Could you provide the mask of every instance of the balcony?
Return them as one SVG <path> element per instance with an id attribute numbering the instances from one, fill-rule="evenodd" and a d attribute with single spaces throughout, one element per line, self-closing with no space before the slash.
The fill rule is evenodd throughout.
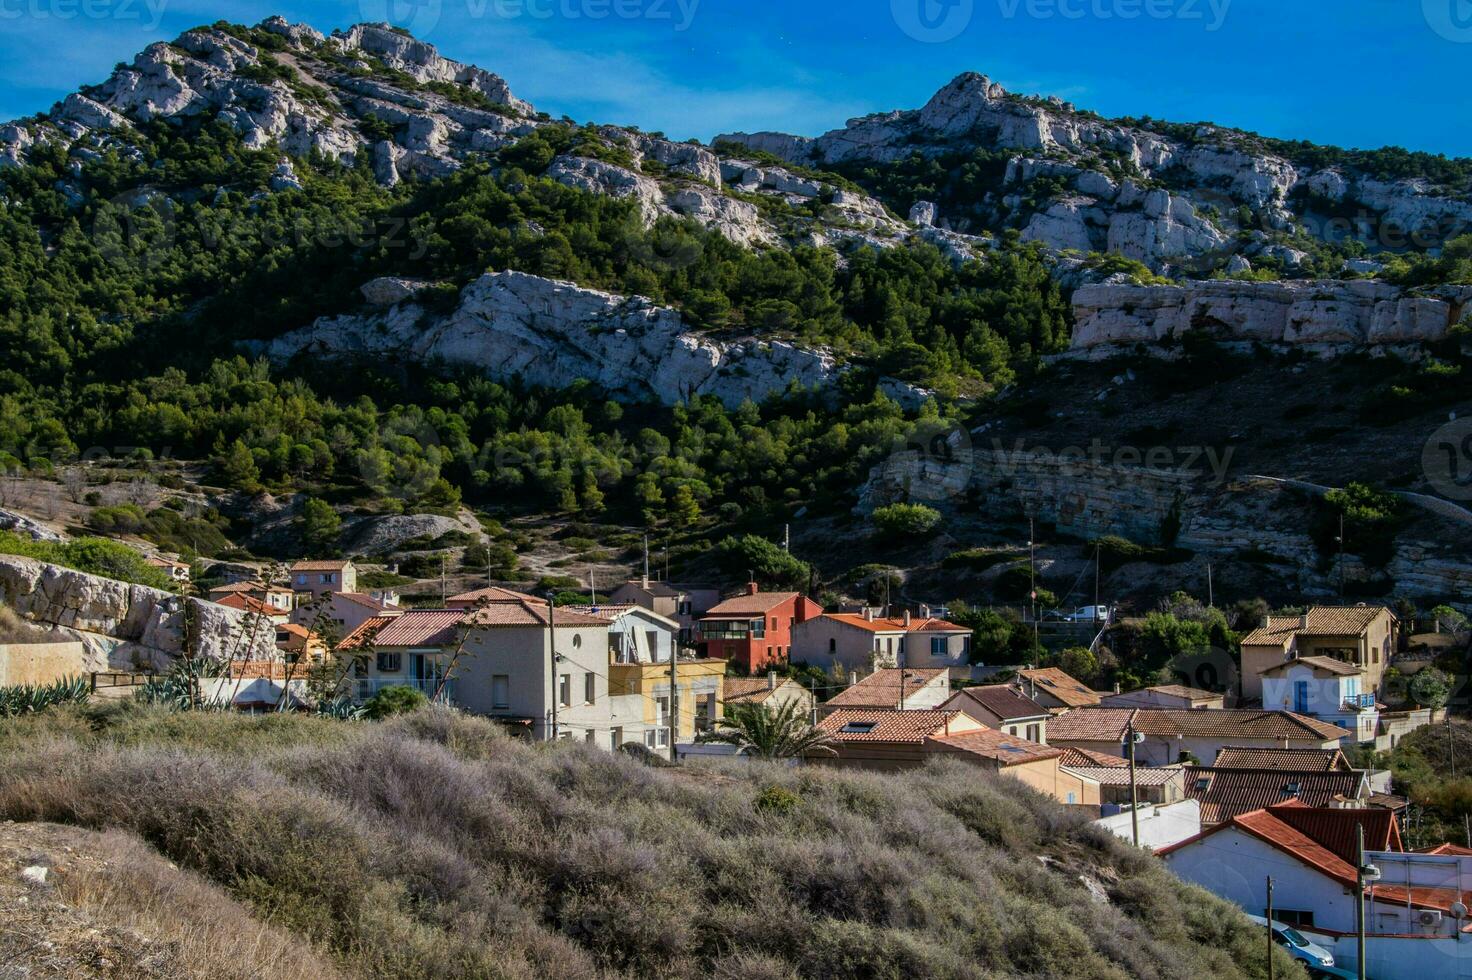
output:
<path id="1" fill-rule="evenodd" d="M 1344 702 L 1346 710 L 1368 710 L 1376 708 L 1376 697 L 1373 693 L 1367 694 L 1349 695 L 1345 697 Z"/>
<path id="2" fill-rule="evenodd" d="M 345 682 L 346 691 L 353 700 L 362 702 L 370 699 L 383 689 L 393 687 L 408 687 L 422 692 L 428 697 L 433 698 L 441 680 L 435 678 L 417 678 L 382 676 L 367 678 L 348 678 Z M 440 692 L 441 703 L 454 703 L 456 683 L 453 679 L 444 683 L 444 687 Z"/>
<path id="3" fill-rule="evenodd" d="M 765 620 L 750 623 L 735 621 L 713 621 L 700 624 L 700 636 L 703 641 L 729 640 L 742 641 L 765 638 Z"/>

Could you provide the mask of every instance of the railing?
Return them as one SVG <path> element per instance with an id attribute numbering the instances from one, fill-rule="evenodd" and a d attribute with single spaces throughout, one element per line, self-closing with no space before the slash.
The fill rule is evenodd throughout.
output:
<path id="1" fill-rule="evenodd" d="M 432 698 L 442 682 L 437 678 L 398 678 L 387 676 L 378 676 L 366 678 L 349 677 L 345 682 L 348 696 L 358 701 L 367 701 L 383 689 L 394 687 L 407 687 L 419 691 Z M 456 683 L 453 679 L 445 682 L 440 693 L 441 701 L 454 702 Z"/>
<path id="2" fill-rule="evenodd" d="M 1376 704 L 1376 696 L 1372 693 L 1368 694 L 1349 695 L 1345 697 L 1345 704 L 1347 708 L 1358 710 L 1374 708 Z"/>
<path id="3" fill-rule="evenodd" d="M 765 638 L 765 630 L 747 631 L 701 631 L 701 637 L 705 640 L 734 640 L 761 639 Z"/>

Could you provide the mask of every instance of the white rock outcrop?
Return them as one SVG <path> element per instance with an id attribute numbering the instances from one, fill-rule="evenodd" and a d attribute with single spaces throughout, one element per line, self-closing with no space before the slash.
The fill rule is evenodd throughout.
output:
<path id="1" fill-rule="evenodd" d="M 1440 340 L 1472 310 L 1472 287 L 1441 287 L 1416 296 L 1389 284 L 1370 280 L 1281 282 L 1269 283 L 1215 280 L 1160 286 L 1113 284 L 1086 285 L 1076 290 L 1073 297 L 1075 327 L 1072 345 L 1075 350 L 1141 343 L 1150 344 L 1199 329 L 1221 339 L 1332 347 L 1417 343 Z"/>
<path id="2" fill-rule="evenodd" d="M 712 395 L 733 408 L 747 399 L 759 402 L 796 384 L 806 388 L 825 388 L 839 372 L 833 354 L 780 341 L 716 341 L 686 328 L 678 312 L 640 298 L 621 296 L 516 272 L 500 272 L 482 276 L 463 289 L 457 308 L 443 317 L 426 317 L 425 310 L 410 300 L 386 312 L 324 319 L 273 341 L 263 349 L 272 360 L 285 361 L 296 356 L 412 358 L 470 366 L 500 380 L 519 378 L 528 384 L 560 388 L 581 380 L 591 381 L 621 400 L 673 404 L 697 395 Z"/>
<path id="3" fill-rule="evenodd" d="M 139 668 L 164 669 L 176 658 L 185 654 L 240 661 L 278 661 L 273 627 L 262 620 L 252 621 L 245 613 L 196 598 L 188 598 L 21 557 L 0 555 L 0 603 L 16 610 L 24 618 L 53 627 L 83 642 L 88 669 L 101 672 Z"/>

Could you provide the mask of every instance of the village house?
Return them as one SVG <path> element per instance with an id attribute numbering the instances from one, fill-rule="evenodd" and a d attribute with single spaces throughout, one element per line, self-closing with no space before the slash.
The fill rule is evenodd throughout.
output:
<path id="1" fill-rule="evenodd" d="M 821 715 L 845 708 L 857 708 L 895 710 L 932 710 L 940 708 L 951 696 L 948 669 L 915 669 L 885 668 L 876 671 L 846 688 L 818 708 Z"/>
<path id="2" fill-rule="evenodd" d="M 1472 859 L 1464 848 L 1445 846 L 1418 853 L 1405 852 L 1395 816 L 1386 810 L 1313 808 L 1296 801 L 1244 813 L 1204 830 L 1202 834 L 1157 852 L 1173 872 L 1256 915 L 1266 915 L 1268 878 L 1273 882 L 1273 919 L 1293 927 L 1333 955 L 1336 967 L 1352 975 L 1358 969 L 1357 904 L 1365 902 L 1365 974 L 1381 980 L 1397 980 L 1462 975 L 1457 969 L 1472 932 L 1465 915 L 1472 896 L 1463 886 L 1472 879 Z M 1357 837 L 1362 828 L 1364 837 L 1363 876 Z"/>
<path id="3" fill-rule="evenodd" d="M 824 614 L 800 623 L 792 633 L 792 662 L 865 674 L 881 668 L 906 667 L 929 668 L 962 668 L 969 665 L 971 630 L 931 615 L 929 607 L 922 607 L 917 617 L 907 611 L 895 616 L 880 616 L 873 608 L 857 613 L 838 613 Z"/>
<path id="4" fill-rule="evenodd" d="M 237 592 L 225 595 L 216 600 L 216 604 L 260 617 L 274 626 L 289 622 L 292 613 L 279 608 L 249 594 Z"/>
<path id="5" fill-rule="evenodd" d="M 162 555 L 146 557 L 143 563 L 164 572 L 175 583 L 186 583 L 190 581 L 191 575 L 191 568 L 189 563 Z"/>
<path id="6" fill-rule="evenodd" d="M 1134 775 L 1134 799 L 1140 804 L 1170 805 L 1186 800 L 1187 774 L 1183 767 L 1175 766 L 1154 768 L 1137 766 Z M 1088 766 L 1069 765 L 1060 759 L 1060 764 L 1065 771 L 1080 779 L 1097 785 L 1100 804 L 1105 807 L 1128 807 L 1131 802 L 1131 778 L 1128 765 Z"/>
<path id="7" fill-rule="evenodd" d="M 276 647 L 281 652 L 286 663 L 316 665 L 324 662 L 328 651 L 328 646 L 322 637 L 303 626 L 289 623 L 275 625 Z"/>
<path id="8" fill-rule="evenodd" d="M 773 671 L 763 677 L 749 678 L 727 677 L 724 682 L 723 698 L 726 711 L 738 705 L 761 705 L 773 710 L 779 710 L 786 704 L 795 702 L 803 716 L 810 716 L 816 705 L 814 694 L 796 680 L 788 677 L 780 677 Z"/>
<path id="9" fill-rule="evenodd" d="M 611 603 L 636 605 L 673 620 L 678 624 L 679 642 L 686 646 L 692 646 L 697 642 L 696 625 L 699 619 L 721 601 L 720 591 L 712 587 L 687 585 L 652 580 L 646 578 L 627 582 L 617 587 L 610 596 Z"/>
<path id="10" fill-rule="evenodd" d="M 292 612 L 290 618 L 293 623 L 328 632 L 339 638 L 349 635 L 370 619 L 396 617 L 406 612 L 401 607 L 386 605 L 363 593 L 341 592 L 329 592 L 300 602 Z"/>
<path id="11" fill-rule="evenodd" d="M 1312 607 L 1296 616 L 1269 616 L 1265 625 L 1249 633 L 1241 643 L 1241 682 L 1243 698 L 1260 701 L 1264 698 L 1263 673 L 1290 660 L 1308 657 L 1324 657 L 1357 667 L 1361 670 L 1360 693 L 1371 697 L 1379 691 L 1384 673 L 1395 650 L 1397 619 L 1389 609 L 1382 606 L 1363 605 L 1350 607 Z"/>
<path id="12" fill-rule="evenodd" d="M 331 592 L 357 593 L 357 569 L 351 560 L 323 560 L 319 561 L 299 561 L 291 565 L 288 571 L 290 583 L 300 602 L 307 602 Z"/>
<path id="13" fill-rule="evenodd" d="M 1104 814 L 1094 824 L 1122 839 L 1133 843 L 1137 833 L 1139 847 L 1154 852 L 1199 835 L 1201 831 L 1200 806 L 1195 800 L 1186 799 L 1170 804 L 1142 803 L 1132 811 L 1128 806 L 1118 807 L 1106 804 L 1103 808 Z"/>
<path id="14" fill-rule="evenodd" d="M 1058 763 L 1063 751 L 1013 737 L 991 729 L 960 711 L 929 710 L 907 711 L 853 708 L 831 712 L 817 725 L 831 740 L 829 751 L 814 751 L 808 761 L 824 764 L 890 771 L 916 768 L 938 758 L 954 759 L 993 773 L 1011 776 L 1058 801 L 1069 804 L 1098 806 L 1097 786 L 1062 771 Z"/>
<path id="15" fill-rule="evenodd" d="M 1379 712 L 1375 694 L 1365 689 L 1367 671 L 1355 664 L 1325 656 L 1298 656 L 1263 669 L 1259 674 L 1262 704 L 1264 708 L 1287 710 L 1314 717 L 1345 729 L 1350 739 L 1357 743 L 1374 741 L 1377 733 Z"/>
<path id="16" fill-rule="evenodd" d="M 1201 804 L 1202 826 L 1212 826 L 1244 813 L 1293 801 L 1317 808 L 1355 808 L 1367 806 L 1371 795 L 1367 774 L 1355 771 L 1291 771 L 1279 769 L 1200 767 L 1186 768 L 1186 793 Z"/>
<path id="17" fill-rule="evenodd" d="M 951 696 L 943 705 L 945 709 L 962 711 L 985 724 L 1015 737 L 1020 737 L 1039 744 L 1047 745 L 1047 724 L 1052 715 L 1046 708 L 1007 685 L 989 685 L 965 688 Z"/>
<path id="18" fill-rule="evenodd" d="M 1251 709 L 1188 710 L 1148 708 L 1135 709 L 1084 707 L 1058 715 L 1049 723 L 1049 745 L 1086 749 L 1104 754 L 1124 756 L 1126 735 L 1131 726 L 1141 736 L 1135 745 L 1136 761 L 1143 765 L 1160 766 L 1183 762 L 1197 763 L 1214 759 L 1224 746 L 1328 749 L 1337 748 L 1343 730 L 1317 720 L 1288 712 Z"/>
<path id="19" fill-rule="evenodd" d="M 818 604 L 796 592 L 762 592 L 756 583 L 748 583 L 745 593 L 715 605 L 698 622 L 698 638 L 702 659 L 723 659 L 747 675 L 757 674 L 772 666 L 789 662 L 793 627 L 823 613 Z"/>
<path id="20" fill-rule="evenodd" d="M 674 620 L 639 606 L 630 604 L 582 605 L 566 607 L 578 612 L 610 619 L 610 650 L 614 663 L 632 664 L 637 663 L 651 664 L 666 663 L 677 653 L 679 626 Z"/>
<path id="21" fill-rule="evenodd" d="M 1148 707 L 1186 709 L 1220 709 L 1225 707 L 1225 698 L 1223 694 L 1177 685 L 1158 685 L 1134 691 L 1103 695 L 1099 703 L 1104 707 L 1123 708 Z"/>
<path id="22" fill-rule="evenodd" d="M 1058 668 L 1026 668 L 1018 670 L 1011 683 L 1019 692 L 1042 705 L 1055 715 L 1074 708 L 1097 706 L 1101 700 L 1101 695 Z"/>
<path id="23" fill-rule="evenodd" d="M 270 585 L 258 580 L 248 580 L 218 586 L 210 589 L 208 594 L 211 601 L 218 603 L 223 599 L 232 595 L 245 595 L 259 600 L 280 610 L 291 612 L 295 606 L 295 593 L 290 589 L 282 586 Z"/>
<path id="24" fill-rule="evenodd" d="M 667 660 L 663 663 L 636 661 L 613 662 L 609 667 L 610 717 L 610 747 L 615 749 L 633 742 L 661 754 L 668 753 L 672 710 L 670 668 Z M 724 660 L 680 659 L 675 662 L 678 718 L 677 743 L 687 743 L 709 730 L 722 715 L 726 665 Z"/>
<path id="25" fill-rule="evenodd" d="M 445 607 L 449 609 L 463 609 L 467 610 L 481 607 L 491 603 L 505 602 L 514 603 L 526 602 L 545 605 L 547 601 L 545 598 L 501 587 L 492 586 L 452 596 L 445 600 Z"/>
<path id="26" fill-rule="evenodd" d="M 473 609 L 401 611 L 398 616 L 371 618 L 339 645 L 345 652 L 360 650 L 351 677 L 352 694 L 363 701 L 386 686 L 405 685 L 433 694 L 438 690 L 449 702 L 465 710 L 499 720 L 532 739 L 569 738 L 611 748 L 612 720 L 609 687 L 609 619 L 524 600 L 488 603 Z"/>

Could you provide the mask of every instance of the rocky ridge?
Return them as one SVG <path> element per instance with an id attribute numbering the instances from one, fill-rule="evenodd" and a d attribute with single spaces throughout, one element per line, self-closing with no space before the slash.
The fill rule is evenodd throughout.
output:
<path id="1" fill-rule="evenodd" d="M 926 156 L 980 148 L 1013 152 L 1001 182 L 984 196 L 994 222 L 1020 228 L 1024 237 L 1055 248 L 1116 252 L 1160 269 L 1183 265 L 1216 268 L 1265 256 L 1291 269 L 1304 255 L 1279 242 L 1294 233 L 1321 234 L 1325 228 L 1315 215 L 1360 210 L 1360 223 L 1445 234 L 1472 229 L 1472 201 L 1444 193 L 1424 179 L 1388 181 L 1334 167 L 1313 170 L 1262 149 L 1252 135 L 1203 124 L 1185 135 L 1104 120 L 1056 98 L 1036 99 L 1014 95 L 984 75 L 966 72 L 953 80 L 920 109 L 885 112 L 850 120 L 845 126 L 813 139 L 772 132 L 724 134 L 716 142 L 766 152 L 793 164 L 820 166 L 858 162 L 895 163 L 917 153 Z M 1041 177 L 1063 188 L 1029 208 L 1029 191 Z"/>
<path id="2" fill-rule="evenodd" d="M 252 624 L 245 613 L 209 602 L 109 579 L 23 557 L 0 555 L 0 602 L 36 623 L 53 625 L 62 636 L 82 642 L 87 670 L 102 672 L 166 668 L 181 654 L 237 661 L 278 661 L 274 631 L 267 622 Z"/>

